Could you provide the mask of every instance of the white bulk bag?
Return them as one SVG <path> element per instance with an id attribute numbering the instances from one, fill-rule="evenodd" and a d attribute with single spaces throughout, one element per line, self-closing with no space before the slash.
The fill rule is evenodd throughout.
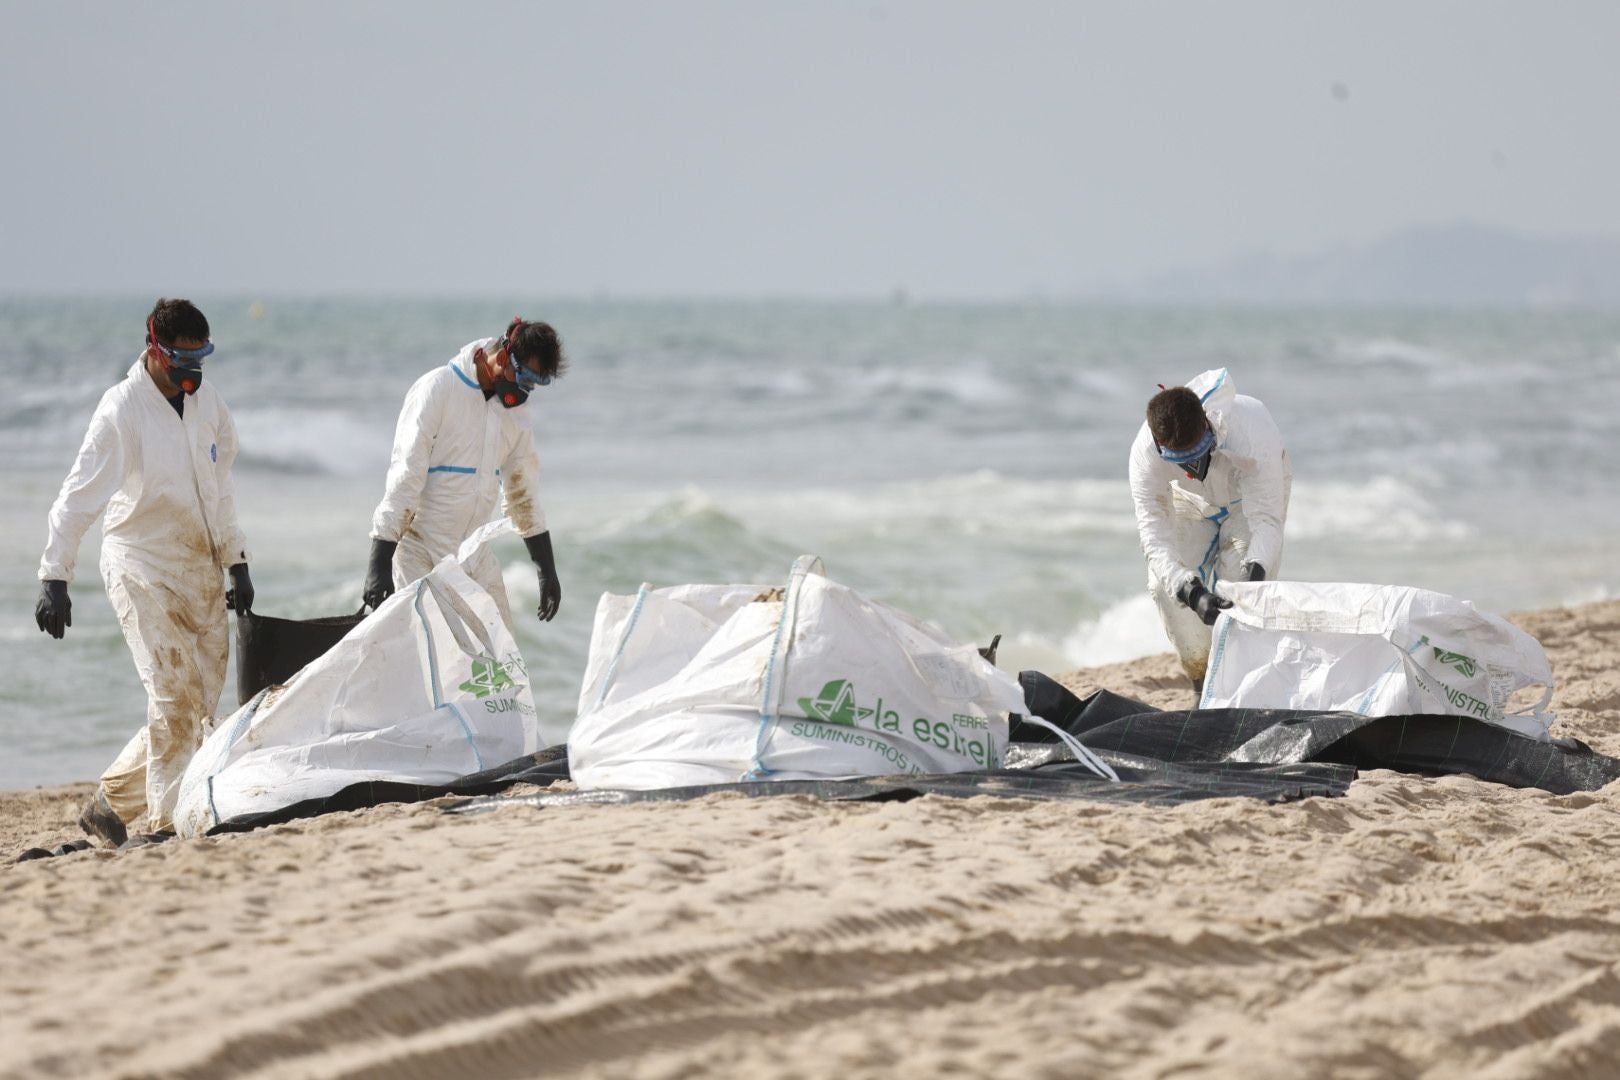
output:
<path id="1" fill-rule="evenodd" d="M 805 555 L 797 561 L 779 599 L 760 599 L 762 586 L 686 586 L 655 590 L 645 586 L 636 597 L 604 595 L 599 603 L 580 706 L 569 740 L 571 775 L 580 788 L 646 789 L 758 779 L 804 779 L 964 771 L 997 767 L 1007 741 L 1007 713 L 1025 708 L 1018 682 L 983 659 L 973 646 L 952 644 L 936 629 L 826 578 L 819 560 Z"/>
<path id="2" fill-rule="evenodd" d="M 1271 708 L 1350 711 L 1365 715 L 1430 714 L 1466 715 L 1545 740 L 1554 715 L 1546 711 L 1555 683 L 1545 654 L 1537 640 L 1498 616 L 1479 611 L 1471 603 L 1426 590 L 1396 586 L 1278 581 L 1254 583 L 1222 582 L 1220 592 L 1234 603 L 1217 621 L 1200 708 Z M 1509 713 L 1509 697 L 1525 686 L 1546 687 L 1538 703 Z"/>
<path id="3" fill-rule="evenodd" d="M 435 785 L 509 761 L 540 748 L 536 715 L 523 658 L 492 597 L 462 567 L 493 537 L 516 531 L 506 518 L 483 527 L 425 576 L 399 590 L 323 656 L 309 664 L 283 686 L 269 688 L 219 724 L 193 758 L 182 781 L 175 821 L 179 836 L 201 835 L 220 822 L 328 796 L 361 781 L 391 781 Z"/>

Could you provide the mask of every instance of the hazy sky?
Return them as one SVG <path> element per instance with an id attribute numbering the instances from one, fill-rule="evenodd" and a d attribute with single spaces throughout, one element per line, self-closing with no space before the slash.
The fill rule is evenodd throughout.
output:
<path id="1" fill-rule="evenodd" d="M 101 4 L 0 1 L 0 291 L 549 293 L 878 295 L 900 285 L 921 296 L 1072 295 L 1094 286 L 1255 250 L 1295 253 L 1374 239 L 1408 225 L 1466 219 L 1536 232 L 1620 234 L 1619 3 L 1455 2 L 1307 3 L 726 2 Z"/>

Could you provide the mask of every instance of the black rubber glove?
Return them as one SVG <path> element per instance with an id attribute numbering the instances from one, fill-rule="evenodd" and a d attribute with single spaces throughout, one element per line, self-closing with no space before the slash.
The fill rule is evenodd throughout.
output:
<path id="1" fill-rule="evenodd" d="M 363 589 L 363 602 L 374 610 L 394 593 L 392 565 L 397 543 L 373 538 L 367 575 Z"/>
<path id="2" fill-rule="evenodd" d="M 1177 599 L 1196 613 L 1206 625 L 1212 626 L 1215 622 L 1220 610 L 1231 607 L 1231 602 L 1206 589 L 1200 580 L 1193 578 L 1176 591 Z"/>
<path id="3" fill-rule="evenodd" d="M 238 563 L 229 568 L 232 586 L 226 593 L 226 602 L 227 610 L 234 611 L 239 617 L 251 611 L 255 593 L 249 574 L 248 563 Z"/>
<path id="4" fill-rule="evenodd" d="M 1244 564 L 1244 581 L 1263 581 L 1267 580 L 1266 570 L 1262 565 L 1256 562 L 1249 562 Z"/>
<path id="5" fill-rule="evenodd" d="M 548 531 L 524 539 L 525 546 L 538 569 L 540 596 L 537 615 L 541 621 L 550 621 L 556 614 L 560 605 L 560 590 L 550 536 Z"/>
<path id="6" fill-rule="evenodd" d="M 40 630 L 49 634 L 56 639 L 63 639 L 66 627 L 71 627 L 71 602 L 68 595 L 66 580 L 46 580 L 41 582 L 40 595 L 36 605 L 36 622 Z"/>

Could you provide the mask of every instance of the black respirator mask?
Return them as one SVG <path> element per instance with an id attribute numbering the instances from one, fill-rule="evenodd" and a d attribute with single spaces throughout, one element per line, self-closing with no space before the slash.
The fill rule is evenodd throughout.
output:
<path id="1" fill-rule="evenodd" d="M 188 396 L 196 393 L 203 379 L 202 362 L 215 350 L 211 341 L 196 349 L 188 349 L 163 345 L 156 336 L 154 320 L 149 317 L 148 326 L 148 342 L 167 362 L 167 376 L 172 383 Z"/>

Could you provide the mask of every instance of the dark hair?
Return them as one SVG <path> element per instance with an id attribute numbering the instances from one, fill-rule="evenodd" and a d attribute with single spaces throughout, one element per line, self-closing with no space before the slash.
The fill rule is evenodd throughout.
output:
<path id="1" fill-rule="evenodd" d="M 201 311 L 187 299 L 159 298 L 150 314 L 149 320 L 156 333 L 159 344 L 172 348 L 181 337 L 206 342 L 210 337 L 209 323 Z"/>
<path id="2" fill-rule="evenodd" d="M 507 338 L 511 343 L 514 360 L 537 370 L 540 374 L 558 377 L 562 375 L 567 365 L 557 333 L 548 323 L 537 321 L 525 321 L 520 318 L 514 318 L 507 328 Z"/>
<path id="3" fill-rule="evenodd" d="M 1166 389 L 1155 395 L 1148 404 L 1146 416 L 1150 432 L 1160 447 L 1178 450 L 1190 448 L 1198 442 L 1206 428 L 1207 422 L 1200 397 L 1186 386 Z"/>

